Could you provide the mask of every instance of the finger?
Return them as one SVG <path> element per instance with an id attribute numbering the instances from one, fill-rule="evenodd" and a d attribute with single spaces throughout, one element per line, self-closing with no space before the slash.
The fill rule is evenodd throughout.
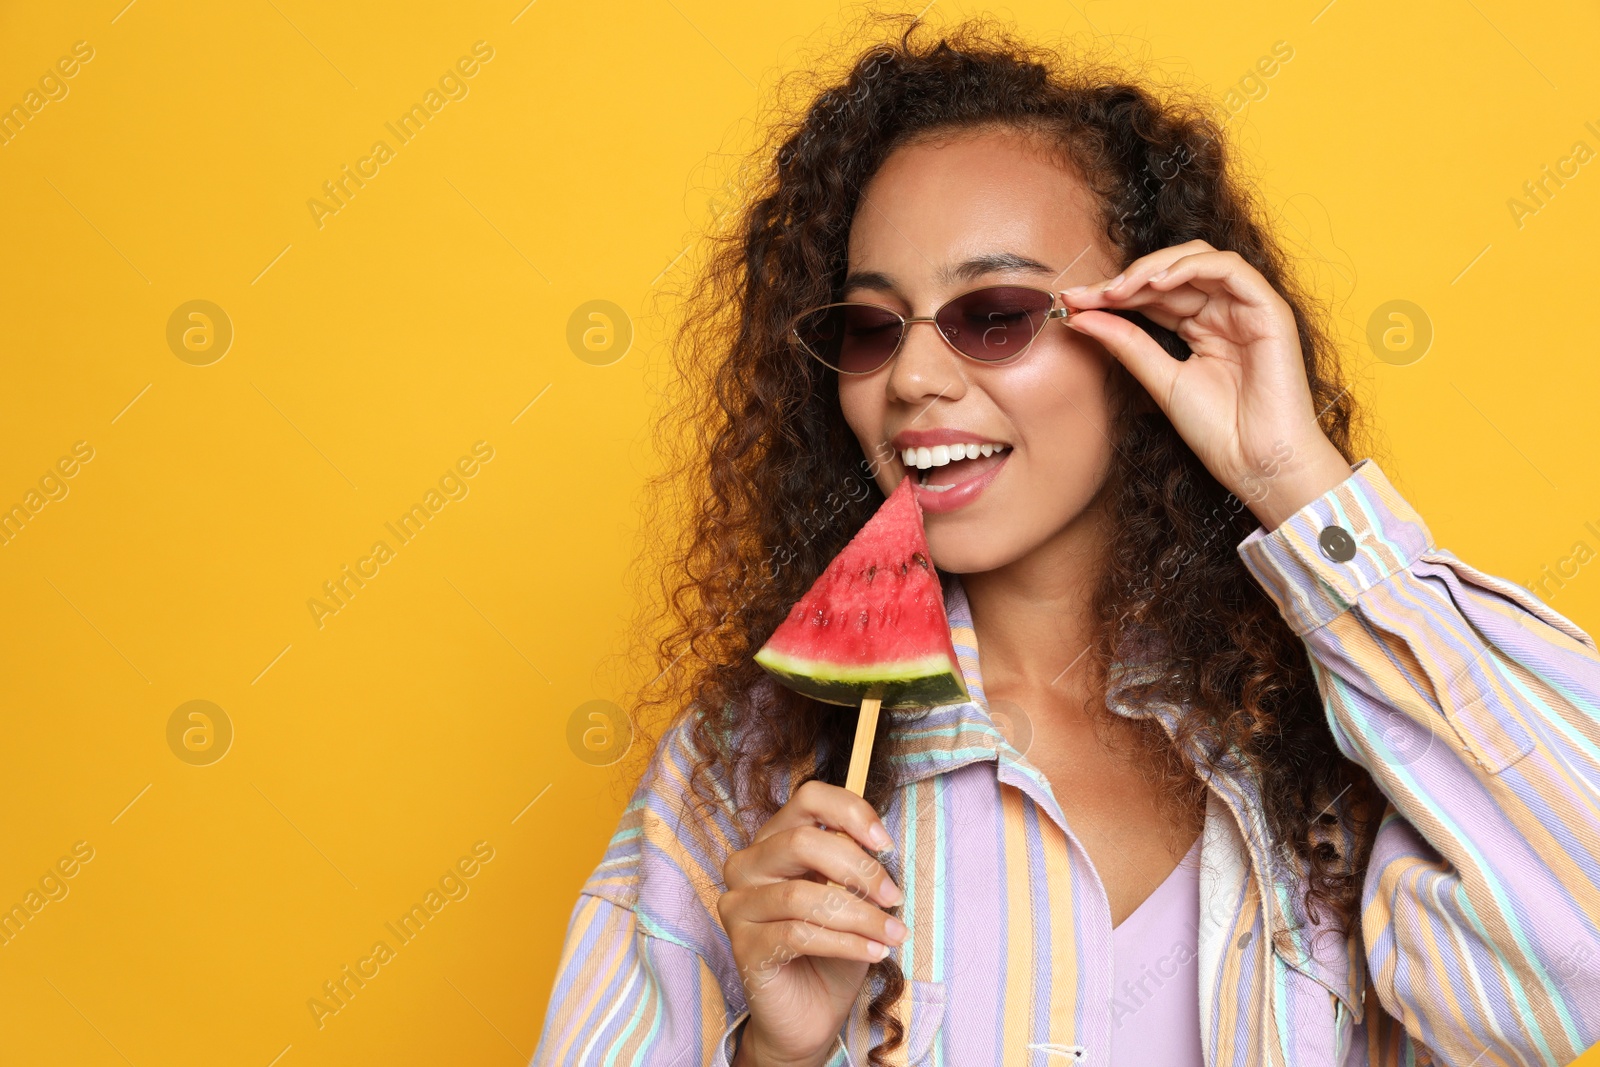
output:
<path id="1" fill-rule="evenodd" d="M 885 943 L 853 933 L 835 931 L 797 920 L 787 920 L 750 927 L 740 968 L 741 974 L 749 980 L 770 979 L 779 967 L 802 956 L 844 959 L 870 964 L 883 959 L 890 950 Z"/>
<path id="2" fill-rule="evenodd" d="M 1146 390 L 1165 414 L 1169 414 L 1168 403 L 1174 383 L 1184 364 L 1176 360 L 1143 329 L 1122 317 L 1098 310 L 1087 310 L 1068 318 L 1068 326 L 1098 340 L 1133 376 Z"/>
<path id="3" fill-rule="evenodd" d="M 1184 256 L 1214 250 L 1213 246 L 1202 240 L 1196 239 L 1180 244 L 1162 248 L 1135 259 L 1113 278 L 1073 286 L 1063 291 L 1069 298 L 1115 290 L 1132 291 L 1140 286 L 1151 275 L 1167 268 Z"/>
<path id="4" fill-rule="evenodd" d="M 755 843 L 729 861 L 738 884 L 729 881 L 730 889 L 745 888 L 816 875 L 840 885 L 854 893 L 891 907 L 900 903 L 904 896 L 880 863 L 849 839 L 813 825 L 801 825 Z"/>
<path id="5" fill-rule="evenodd" d="M 1167 257 L 1166 265 L 1148 256 L 1136 261 L 1119 278 L 1104 286 L 1062 290 L 1063 300 L 1077 310 L 1103 308 L 1136 309 L 1166 329 L 1179 330 L 1179 323 L 1196 315 L 1210 302 L 1222 296 L 1253 308 L 1268 310 L 1274 302 L 1282 304 L 1281 297 L 1243 257 L 1232 251 L 1218 251 L 1201 242 L 1190 242 L 1205 249 Z M 1162 252 L 1173 252 L 1189 246 L 1177 246 Z"/>
<path id="6" fill-rule="evenodd" d="M 1255 268 L 1234 251 L 1212 251 L 1183 256 L 1170 266 L 1151 274 L 1146 280 L 1149 287 L 1160 292 L 1187 285 L 1209 295 L 1225 294 L 1250 305 L 1264 307 L 1277 298 L 1277 294 Z M 1114 295 L 1119 291 L 1113 288 L 1108 295 Z"/>
<path id="7" fill-rule="evenodd" d="M 813 779 L 799 787 L 789 801 L 755 835 L 756 841 L 805 825 L 823 825 L 843 831 L 866 849 L 879 852 L 893 849 L 892 840 L 874 808 L 860 796 L 840 787 Z"/>
<path id="8" fill-rule="evenodd" d="M 760 924 L 792 920 L 807 922 L 821 928 L 850 933 L 889 944 L 903 944 L 908 930 L 901 920 L 843 890 L 804 880 L 790 880 L 741 891 L 727 909 L 728 917 L 737 922 Z"/>
<path id="9" fill-rule="evenodd" d="M 1122 310 L 1137 310 L 1166 329 L 1176 329 L 1178 323 L 1199 313 L 1213 297 L 1196 287 L 1188 285 L 1174 287 L 1169 291 L 1158 290 L 1150 283 L 1141 288 L 1124 292 L 1119 290 L 1107 291 L 1092 290 L 1071 296 L 1067 290 L 1062 291 L 1063 300 L 1069 302 L 1069 311 L 1074 314 L 1087 310 L 1115 308 Z"/>

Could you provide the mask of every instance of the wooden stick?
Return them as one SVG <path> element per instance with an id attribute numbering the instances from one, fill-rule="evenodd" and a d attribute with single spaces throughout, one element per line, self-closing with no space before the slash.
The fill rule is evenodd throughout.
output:
<path id="1" fill-rule="evenodd" d="M 876 732 L 881 697 L 872 696 L 862 699 L 845 788 L 858 796 L 863 796 Z M 833 888 L 845 888 L 830 879 L 827 884 Z M 834 831 L 842 836 L 850 836 L 842 831 Z"/>
<path id="2" fill-rule="evenodd" d="M 845 788 L 858 796 L 863 796 L 872 751 L 874 743 L 881 697 L 872 696 L 862 699 Z"/>

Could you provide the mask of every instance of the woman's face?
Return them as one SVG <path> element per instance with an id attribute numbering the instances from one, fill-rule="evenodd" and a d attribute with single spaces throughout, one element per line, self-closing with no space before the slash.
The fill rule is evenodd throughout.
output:
<path id="1" fill-rule="evenodd" d="M 1053 319 L 1022 356 L 1005 365 L 985 366 L 952 350 L 931 323 L 914 323 L 894 359 L 870 375 L 839 375 L 841 408 L 887 495 L 907 476 L 916 478 L 934 564 L 953 573 L 976 573 L 1007 565 L 1073 529 L 1105 483 L 1111 455 L 1109 374 L 1113 360 L 1100 344 Z M 849 238 L 847 287 L 840 299 L 879 303 L 907 316 L 931 316 L 944 301 L 981 285 L 1022 284 L 1055 291 L 1114 274 L 1121 265 L 1098 235 L 1092 196 L 1075 174 L 1047 158 L 1023 133 L 1008 131 L 958 133 L 893 151 L 863 190 Z M 1005 449 L 921 469 L 904 461 L 905 449 L 933 445 L 1002 443 Z"/>

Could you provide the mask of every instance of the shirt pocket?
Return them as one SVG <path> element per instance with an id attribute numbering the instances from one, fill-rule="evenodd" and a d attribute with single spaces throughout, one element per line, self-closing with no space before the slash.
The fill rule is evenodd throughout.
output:
<path id="1" fill-rule="evenodd" d="M 909 980 L 906 991 L 902 996 L 902 1003 L 907 1010 L 900 1016 L 907 1020 L 906 1045 L 907 1063 L 912 1066 L 932 1062 L 934 1043 L 943 1024 L 946 1004 L 945 983 Z"/>
<path id="2" fill-rule="evenodd" d="M 1280 993 L 1276 1023 L 1277 1034 L 1286 1061 L 1300 1067 L 1338 1067 L 1346 1063 L 1350 1048 L 1354 1021 L 1340 999 L 1315 977 L 1296 968 L 1274 954 Z"/>

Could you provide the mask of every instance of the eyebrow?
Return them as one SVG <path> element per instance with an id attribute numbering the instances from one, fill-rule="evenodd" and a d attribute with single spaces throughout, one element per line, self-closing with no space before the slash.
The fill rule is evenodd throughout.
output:
<path id="1" fill-rule="evenodd" d="M 935 273 L 938 284 L 948 285 L 975 280 L 987 274 L 1005 271 L 1054 276 L 1060 272 L 1027 256 L 1009 252 L 996 252 L 973 257 L 957 264 L 944 266 Z M 884 272 L 866 270 L 851 272 L 845 277 L 843 291 L 859 288 L 893 291 L 896 287 L 892 277 Z"/>

